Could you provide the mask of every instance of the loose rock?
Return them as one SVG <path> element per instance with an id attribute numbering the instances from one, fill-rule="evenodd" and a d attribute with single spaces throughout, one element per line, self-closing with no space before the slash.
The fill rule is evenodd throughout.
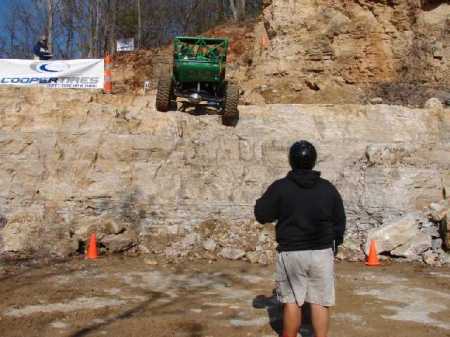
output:
<path id="1" fill-rule="evenodd" d="M 391 251 L 391 255 L 397 256 L 404 257 L 410 260 L 416 260 L 420 259 L 420 255 L 427 250 L 432 246 L 432 241 L 430 236 L 424 233 L 420 232 L 416 232 L 416 235 L 407 242 L 403 244 L 399 247 Z"/>
<path id="2" fill-rule="evenodd" d="M 442 221 L 447 215 L 448 210 L 449 212 L 449 207 L 448 202 L 445 200 L 439 203 L 431 203 L 429 207 L 430 211 L 430 217 L 433 221 L 437 222 Z"/>
<path id="3" fill-rule="evenodd" d="M 260 252 L 254 251 L 250 252 L 247 252 L 245 256 L 249 261 L 249 262 L 253 264 L 257 264 L 259 260 L 260 256 Z"/>
<path id="4" fill-rule="evenodd" d="M 245 256 L 245 251 L 239 249 L 227 247 L 225 247 L 220 251 L 218 255 L 224 258 L 232 260 L 237 260 Z"/>
<path id="5" fill-rule="evenodd" d="M 158 261 L 157 261 L 153 259 L 148 258 L 144 260 L 144 263 L 148 265 L 155 266 L 153 265 L 158 265 Z"/>
<path id="6" fill-rule="evenodd" d="M 208 251 L 214 251 L 216 249 L 217 245 L 217 244 L 213 239 L 209 239 L 203 242 L 203 248 Z"/>
<path id="7" fill-rule="evenodd" d="M 346 237 L 342 245 L 338 248 L 338 252 L 336 257 L 340 260 L 345 260 L 354 262 L 359 261 L 363 261 L 365 258 L 364 252 L 361 247 L 361 243 L 357 240 L 350 237 Z"/>
<path id="8" fill-rule="evenodd" d="M 371 98 L 370 101 L 371 104 L 381 104 L 383 103 L 383 99 L 380 97 L 373 97 L 375 98 Z"/>
<path id="9" fill-rule="evenodd" d="M 437 98 L 431 98 L 427 100 L 424 105 L 425 108 L 430 109 L 439 110 L 443 108 L 443 105 L 441 101 Z"/>
<path id="10" fill-rule="evenodd" d="M 439 255 L 435 252 L 431 250 L 427 250 L 423 255 L 423 259 L 424 263 L 433 266 L 440 266 L 441 264 L 440 260 L 439 259 Z"/>
<path id="11" fill-rule="evenodd" d="M 411 241 L 418 233 L 418 227 L 416 223 L 416 214 L 408 214 L 388 224 L 376 229 L 369 231 L 365 248 L 366 255 L 369 253 L 370 240 L 376 240 L 378 253 L 389 252 Z"/>
<path id="12" fill-rule="evenodd" d="M 115 235 L 113 234 L 107 235 L 100 241 L 106 248 L 108 252 L 115 253 L 123 252 L 130 249 L 138 244 L 137 237 L 135 233 L 131 231 L 126 232 L 121 234 Z"/>

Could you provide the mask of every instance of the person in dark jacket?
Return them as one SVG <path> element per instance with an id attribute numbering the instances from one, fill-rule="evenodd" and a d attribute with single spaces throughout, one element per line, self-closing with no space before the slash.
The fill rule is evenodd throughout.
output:
<path id="1" fill-rule="evenodd" d="M 303 140 L 293 144 L 289 152 L 289 159 L 292 169 L 285 178 L 275 181 L 256 202 L 254 213 L 257 221 L 263 224 L 276 221 L 277 259 L 277 274 L 276 278 L 278 298 L 283 304 L 283 337 L 296 337 L 301 325 L 301 306 L 306 302 L 310 303 L 314 333 L 315 337 L 327 337 L 329 325 L 329 308 L 335 304 L 334 256 L 337 251 L 337 247 L 342 243 L 346 224 L 346 218 L 342 198 L 332 183 L 320 177 L 320 172 L 313 170 L 318 155 L 313 145 Z"/>
<path id="2" fill-rule="evenodd" d="M 33 48 L 33 53 L 35 57 L 35 59 L 44 60 L 49 60 L 54 56 L 49 52 L 48 45 L 48 38 L 45 36 L 41 36 L 40 40 L 37 42 Z"/>

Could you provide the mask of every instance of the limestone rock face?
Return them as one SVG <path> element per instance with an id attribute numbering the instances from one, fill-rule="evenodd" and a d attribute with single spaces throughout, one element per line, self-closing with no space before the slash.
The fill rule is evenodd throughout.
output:
<path id="1" fill-rule="evenodd" d="M 450 16 L 450 5 L 448 1 L 422 1 L 418 0 L 382 1 L 363 0 L 359 1 L 330 0 L 326 1 L 302 0 L 273 0 L 267 2 L 262 17 L 262 23 L 255 28 L 256 43 L 251 67 L 245 73 L 250 80 L 241 83 L 246 90 L 244 99 L 252 103 L 264 101 L 268 103 L 347 103 L 366 102 L 375 96 L 382 97 L 384 102 L 394 102 L 422 106 L 428 98 L 435 96 L 443 100 L 449 99 L 450 75 Z"/>
<path id="2" fill-rule="evenodd" d="M 370 242 L 376 240 L 377 252 L 381 253 L 386 252 L 390 252 L 402 246 L 407 246 L 406 244 L 413 240 L 418 236 L 419 232 L 414 214 L 409 214 L 405 216 L 379 228 L 369 231 L 367 242 L 365 249 L 366 254 L 368 254 Z M 431 246 L 431 238 L 427 235 L 426 235 L 429 239 L 429 246 Z"/>
<path id="3" fill-rule="evenodd" d="M 154 96 L 104 96 L 72 90 L 16 89 L 0 88 L 0 211 L 0 254 L 50 254 L 67 256 L 78 249 L 80 241 L 86 241 L 93 230 L 97 232 L 99 241 L 115 242 L 119 250 L 129 244 L 112 237 L 134 232 L 140 238 L 149 237 L 149 246 L 154 250 L 164 236 L 170 244 L 158 248 L 172 254 L 198 247 L 203 251 L 202 240 L 213 239 L 217 244 L 216 252 L 228 247 L 241 249 L 247 252 L 262 252 L 248 255 L 254 260 L 268 261 L 273 247 L 272 228 L 252 224 L 254 202 L 273 180 L 285 176 L 288 170 L 287 152 L 290 145 L 298 139 L 308 139 L 317 145 L 319 156 L 317 169 L 338 188 L 344 198 L 348 219 L 347 235 L 358 243 L 365 239 L 369 230 L 400 216 L 441 200 L 450 175 L 450 115 L 447 110 L 415 109 L 384 105 L 269 105 L 240 107 L 241 120 L 235 129 L 222 126 L 217 115 L 194 116 L 179 112 L 161 113 L 154 111 Z M 200 237 L 189 235 L 202 231 L 200 224 L 213 220 Z"/>
<path id="4" fill-rule="evenodd" d="M 444 200 L 439 203 L 433 203 L 429 205 L 429 217 L 435 222 L 439 222 L 447 218 L 447 215 L 450 209 L 449 204 L 447 200 Z"/>
<path id="5" fill-rule="evenodd" d="M 219 253 L 219 257 L 220 256 L 227 259 L 233 260 L 237 260 L 245 256 L 245 251 L 241 249 L 226 247 L 227 248 L 223 248 Z"/>
<path id="6" fill-rule="evenodd" d="M 428 99 L 425 103 L 425 108 L 436 109 L 442 109 L 443 107 L 443 106 L 442 102 L 438 99 L 433 97 L 433 98 Z"/>
<path id="7" fill-rule="evenodd" d="M 401 246 L 391 251 L 391 254 L 395 256 L 399 256 L 411 259 L 418 259 L 422 253 L 429 249 L 432 245 L 432 241 L 430 236 L 425 233 L 420 232 L 416 232 L 416 234 L 408 241 Z"/>
<path id="8" fill-rule="evenodd" d="M 434 222 L 430 222 L 427 217 L 427 212 L 412 212 L 404 216 L 384 224 L 377 228 L 370 230 L 367 235 L 367 240 L 364 249 L 366 255 L 368 254 L 370 244 L 372 240 L 376 241 L 377 253 L 384 253 L 392 257 L 396 257 L 405 258 L 409 261 L 421 261 L 429 263 L 435 260 L 442 264 L 446 264 L 445 258 L 446 254 L 443 249 L 443 241 L 441 237 L 440 228 L 441 223 L 430 218 Z M 437 205 L 433 203 L 430 205 Z"/>
<path id="9" fill-rule="evenodd" d="M 203 248 L 208 251 L 213 251 L 215 250 L 217 245 L 215 241 L 212 239 L 207 239 L 207 240 L 203 242 Z"/>
<path id="10" fill-rule="evenodd" d="M 114 253 L 118 253 L 123 252 L 133 247 L 137 244 L 137 238 L 135 233 L 128 231 L 118 235 L 113 234 L 107 235 L 101 240 L 101 242 L 109 252 Z"/>
<path id="11" fill-rule="evenodd" d="M 342 245 L 338 247 L 338 251 L 335 257 L 340 260 L 345 260 L 353 262 L 365 260 L 366 257 L 363 250 L 361 248 L 361 242 L 355 239 L 350 236 L 347 236 Z"/>

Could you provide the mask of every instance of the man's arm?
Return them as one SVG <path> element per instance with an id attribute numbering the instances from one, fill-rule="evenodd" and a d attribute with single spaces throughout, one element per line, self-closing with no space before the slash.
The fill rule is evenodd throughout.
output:
<path id="1" fill-rule="evenodd" d="M 261 198 L 257 200 L 255 205 L 254 212 L 255 217 L 258 222 L 262 224 L 269 223 L 274 221 L 278 219 L 279 215 L 279 198 L 277 189 L 275 185 L 277 183 L 274 183 L 268 187 L 268 188 Z"/>
<path id="2" fill-rule="evenodd" d="M 346 225 L 346 218 L 345 211 L 342 198 L 338 191 L 336 189 L 336 194 L 334 210 L 334 215 L 335 223 L 334 227 L 335 237 L 335 244 L 336 248 L 343 243 L 344 231 L 345 233 Z"/>

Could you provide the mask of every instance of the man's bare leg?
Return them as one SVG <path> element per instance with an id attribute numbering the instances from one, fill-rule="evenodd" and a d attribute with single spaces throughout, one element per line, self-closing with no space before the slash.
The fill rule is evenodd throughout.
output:
<path id="1" fill-rule="evenodd" d="M 311 307 L 312 323 L 315 337 L 327 337 L 329 328 L 329 308 L 316 304 L 312 304 L 311 302 Z"/>
<path id="2" fill-rule="evenodd" d="M 301 310 L 296 303 L 283 304 L 283 337 L 296 337 L 301 325 Z"/>

